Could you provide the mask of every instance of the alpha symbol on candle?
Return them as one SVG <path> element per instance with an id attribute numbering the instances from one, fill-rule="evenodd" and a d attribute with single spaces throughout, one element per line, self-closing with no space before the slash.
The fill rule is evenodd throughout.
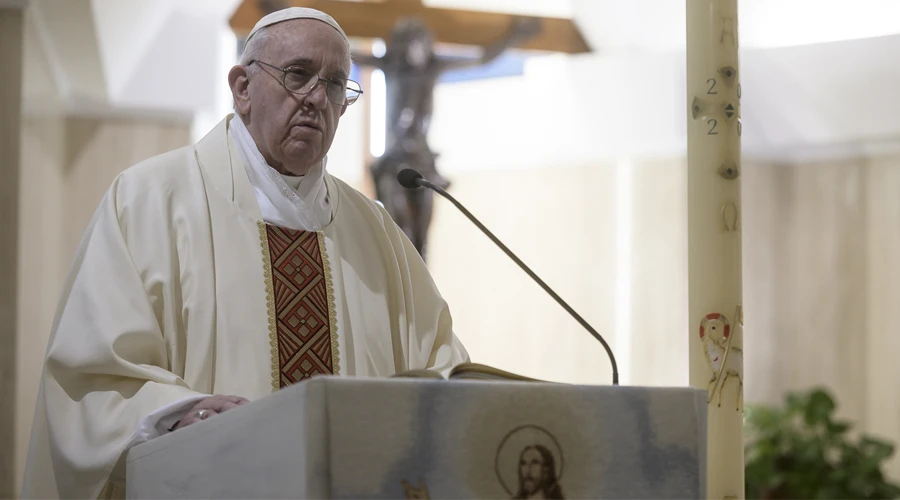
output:
<path id="1" fill-rule="evenodd" d="M 737 39 L 735 33 L 735 19 L 732 17 L 720 17 L 722 27 L 719 42 L 721 43 L 725 43 L 725 38 L 727 37 L 731 39 L 732 45 L 737 46 Z"/>

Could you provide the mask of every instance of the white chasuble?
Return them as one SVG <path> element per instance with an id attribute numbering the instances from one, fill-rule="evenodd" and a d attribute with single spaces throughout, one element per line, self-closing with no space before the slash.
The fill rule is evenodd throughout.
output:
<path id="1" fill-rule="evenodd" d="M 86 231 L 64 288 L 51 334 L 33 426 L 23 489 L 24 498 L 75 498 L 120 497 L 124 495 L 124 457 L 128 448 L 141 438 L 139 424 L 147 416 L 179 401 L 208 394 L 238 395 L 254 401 L 284 385 L 284 376 L 302 380 L 315 360 L 307 358 L 284 369 L 279 358 L 279 328 L 275 305 L 284 289 L 274 285 L 272 229 L 262 219 L 243 161 L 228 133 L 229 116 L 195 145 L 157 156 L 122 172 L 109 188 Z M 424 368 L 446 371 L 469 358 L 453 332 L 450 313 L 419 254 L 383 208 L 327 173 L 324 178 L 333 212 L 333 221 L 304 240 L 310 252 L 320 251 L 321 281 L 307 298 L 328 311 L 327 341 L 321 335 L 309 345 L 294 346 L 294 353 L 311 348 L 321 360 L 330 356 L 335 375 L 382 377 L 409 369 Z M 308 333 L 296 322 L 312 317 L 285 313 L 280 319 L 306 339 Z"/>

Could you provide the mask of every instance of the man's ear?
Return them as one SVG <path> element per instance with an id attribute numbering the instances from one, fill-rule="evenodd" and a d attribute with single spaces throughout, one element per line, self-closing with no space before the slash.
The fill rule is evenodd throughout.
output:
<path id="1" fill-rule="evenodd" d="M 228 78 L 229 85 L 231 89 L 236 110 L 241 116 L 249 113 L 250 109 L 249 78 L 246 66 L 236 65 L 229 71 Z"/>

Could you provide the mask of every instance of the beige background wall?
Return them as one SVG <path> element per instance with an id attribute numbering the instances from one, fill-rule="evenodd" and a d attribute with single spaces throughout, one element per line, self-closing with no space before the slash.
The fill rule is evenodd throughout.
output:
<path id="1" fill-rule="evenodd" d="M 791 167 L 775 165 L 745 168 L 745 272 L 747 364 L 751 367 L 763 367 L 747 385 L 747 399 L 779 403 L 782 390 L 821 384 L 833 389 L 846 414 L 865 420 L 866 346 L 870 323 L 867 319 L 868 271 L 867 233 L 868 177 L 865 162 L 861 160 Z"/>
<path id="2" fill-rule="evenodd" d="M 552 288 L 602 334 L 616 354 L 622 383 L 637 385 L 687 385 L 686 302 L 686 184 L 684 161 L 651 159 L 576 167 L 559 166 L 513 171 L 455 173 L 451 191 Z M 609 383 L 611 371 L 604 348 L 449 203 L 437 201 L 429 264 L 438 284 L 450 304 L 457 330 L 476 360 L 535 377 L 557 381 L 599 384 Z M 626 193 L 619 190 L 623 176 L 631 176 Z"/>
<path id="3" fill-rule="evenodd" d="M 561 167 L 551 174 L 545 169 L 532 169 L 515 172 L 477 172 L 453 177 L 452 192 L 528 265 L 577 310 L 613 345 L 615 317 L 616 246 L 611 236 L 615 231 L 614 164 L 580 168 Z M 439 287 L 451 306 L 455 326 L 476 361 L 536 377 L 562 381 L 581 380 L 610 381 L 610 372 L 602 346 L 582 330 L 579 325 L 456 209 L 444 201 L 438 201 L 428 260 Z"/>
<path id="4" fill-rule="evenodd" d="M 15 447 L 17 488 L 22 476 L 43 357 L 61 288 L 82 235 L 104 193 L 116 175 L 129 166 L 149 157 L 190 143 L 190 124 L 165 122 L 136 117 L 66 117 L 43 114 L 39 116 L 30 115 L 23 117 L 22 144 L 18 284 L 18 372 L 16 392 L 16 434 Z"/>
<path id="5" fill-rule="evenodd" d="M 866 386 L 864 390 L 867 429 L 891 437 L 900 453 L 900 394 L 900 364 L 897 360 L 900 349 L 900 155 L 871 159 L 867 164 L 867 181 L 864 195 L 867 199 L 866 219 L 867 239 L 867 277 L 865 321 L 867 328 L 865 355 Z M 890 470 L 893 478 L 900 478 L 900 456 L 894 456 Z"/>

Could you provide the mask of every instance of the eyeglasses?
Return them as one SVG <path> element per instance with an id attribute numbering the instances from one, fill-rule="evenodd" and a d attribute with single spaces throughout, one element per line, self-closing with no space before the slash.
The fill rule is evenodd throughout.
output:
<path id="1" fill-rule="evenodd" d="M 280 82 L 285 89 L 292 93 L 304 95 L 312 91 L 320 81 L 326 85 L 326 95 L 330 101 L 338 105 L 353 104 L 363 92 L 359 84 L 353 80 L 338 78 L 322 78 L 316 72 L 297 66 L 281 68 L 259 60 L 251 60 L 248 65 L 257 63 L 281 72 Z"/>

